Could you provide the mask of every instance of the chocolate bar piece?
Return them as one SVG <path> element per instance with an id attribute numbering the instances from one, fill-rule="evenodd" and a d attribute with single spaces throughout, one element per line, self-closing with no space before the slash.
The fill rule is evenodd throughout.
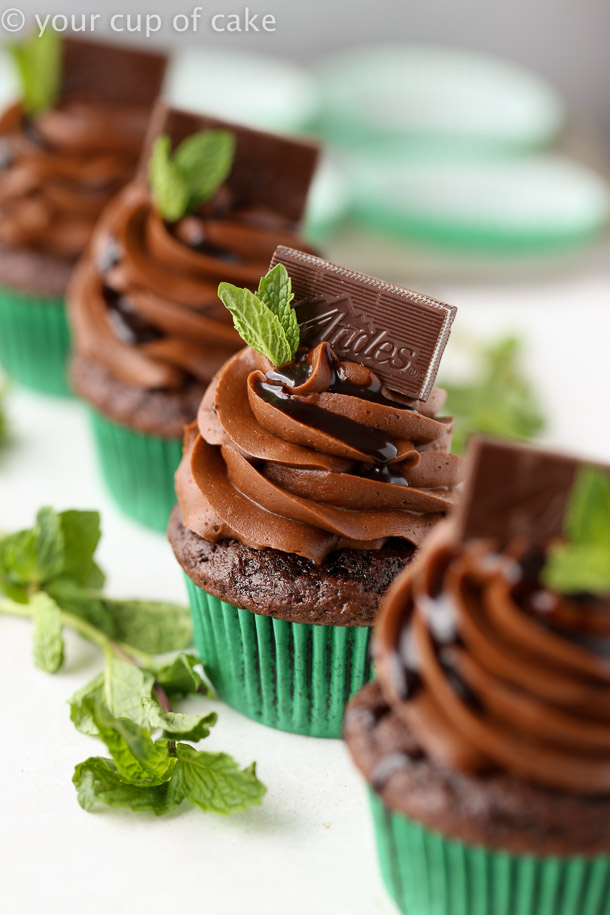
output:
<path id="1" fill-rule="evenodd" d="M 455 307 L 418 293 L 342 267 L 303 252 L 280 246 L 275 252 L 270 266 L 283 263 L 291 277 L 302 342 L 311 346 L 326 340 L 340 358 L 362 363 L 375 372 L 387 387 L 409 397 L 426 400 L 433 386 L 456 312 Z"/>
<path id="2" fill-rule="evenodd" d="M 236 207 L 263 206 L 283 216 L 296 226 L 303 216 L 310 184 L 315 170 L 319 154 L 319 146 L 311 142 L 291 139 L 239 125 L 210 116 L 183 111 L 158 102 L 152 115 L 140 165 L 139 178 L 146 180 L 148 158 L 155 139 L 162 134 L 170 135 L 173 147 L 192 134 L 207 129 L 227 129 L 234 134 L 236 141 L 235 157 L 227 184 L 234 197 Z"/>
<path id="3" fill-rule="evenodd" d="M 72 100 L 81 100 L 109 104 L 115 103 L 151 106 L 161 91 L 167 62 L 166 55 L 78 39 L 70 37 L 63 40 L 63 63 L 62 98 Z"/>
<path id="4" fill-rule="evenodd" d="M 473 538 L 492 539 L 503 545 L 515 537 L 523 535 L 536 545 L 543 545 L 562 535 L 566 508 L 577 470 L 589 462 L 570 456 L 514 443 L 478 438 L 471 443 L 469 454 L 469 469 L 462 497 L 456 512 L 458 535 L 462 540 Z M 601 467 L 607 471 L 610 475 L 610 467 Z"/>

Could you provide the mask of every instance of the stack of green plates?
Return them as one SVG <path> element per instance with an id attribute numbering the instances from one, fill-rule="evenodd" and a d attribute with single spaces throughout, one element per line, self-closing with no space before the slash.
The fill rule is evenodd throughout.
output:
<path id="1" fill-rule="evenodd" d="M 594 172 L 558 156 L 540 156 L 482 162 L 428 162 L 415 159 L 400 164 L 384 162 L 378 157 L 353 161 L 351 168 L 354 213 L 362 223 L 409 239 L 497 253 L 539 253 L 544 250 L 563 249 L 588 242 L 600 234 L 609 223 L 610 201 L 607 185 Z"/>
<path id="2" fill-rule="evenodd" d="M 429 155 L 502 155 L 529 152 L 548 146 L 557 136 L 563 124 L 564 110 L 559 96 L 540 78 L 500 59 L 448 47 L 388 44 L 357 49 L 335 56 L 321 65 L 318 72 L 321 98 L 320 128 L 324 137 L 344 147 L 401 152 L 419 147 Z"/>

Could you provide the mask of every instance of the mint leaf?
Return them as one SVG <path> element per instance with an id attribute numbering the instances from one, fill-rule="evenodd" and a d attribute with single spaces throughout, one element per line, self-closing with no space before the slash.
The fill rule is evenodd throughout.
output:
<path id="1" fill-rule="evenodd" d="M 163 713 L 157 702 L 151 699 L 143 698 L 142 703 L 151 729 L 162 729 L 164 738 L 179 738 L 184 741 L 197 742 L 209 735 L 210 729 L 217 721 L 217 716 L 214 712 L 203 715 L 191 715 L 173 712 Z"/>
<path id="2" fill-rule="evenodd" d="M 64 563 L 62 569 L 62 576 L 86 588 L 98 589 L 104 586 L 105 576 L 93 559 L 101 536 L 99 511 L 70 510 L 59 513 L 59 520 L 63 534 L 64 550 Z"/>
<path id="3" fill-rule="evenodd" d="M 192 625 L 188 608 L 169 602 L 138 600 L 122 600 L 103 598 L 105 611 L 110 615 L 115 627 L 115 638 L 145 652 L 152 654 L 159 654 L 182 649 L 192 642 Z"/>
<path id="4" fill-rule="evenodd" d="M 300 331 L 295 310 L 290 304 L 294 298 L 289 274 L 283 264 L 277 264 L 265 276 L 260 279 L 258 290 L 258 296 L 278 318 L 284 329 L 291 351 L 291 358 L 296 353 L 300 340 Z"/>
<path id="5" fill-rule="evenodd" d="M 456 453 L 464 453 L 471 434 L 480 433 L 526 441 L 534 438 L 544 429 L 545 421 L 533 387 L 520 368 L 521 344 L 515 337 L 506 337 L 478 348 L 471 360 L 474 365 L 471 379 L 465 383 L 453 383 L 444 378 L 437 383 L 447 391 L 446 412 L 454 417 L 455 423 L 451 449 Z"/>
<path id="6" fill-rule="evenodd" d="M 575 544 L 584 544 L 605 546 L 610 554 L 610 477 L 605 473 L 593 467 L 582 467 L 577 475 L 566 514 L 565 533 L 568 540 Z"/>
<path id="7" fill-rule="evenodd" d="M 35 528 L 36 536 L 35 550 L 36 554 L 36 583 L 41 584 L 58 576 L 61 572 L 64 565 L 64 539 L 59 516 L 51 507 L 45 507 L 40 509 L 37 515 Z"/>
<path id="8" fill-rule="evenodd" d="M 257 296 L 245 288 L 239 288 L 229 283 L 223 282 L 218 286 L 218 294 L 223 303 L 232 315 L 235 328 L 245 343 L 261 355 L 265 356 L 276 366 L 280 366 L 290 361 L 294 354 L 285 330 L 278 316 Z"/>
<path id="9" fill-rule="evenodd" d="M 178 743 L 176 748 L 178 764 L 172 775 L 169 791 L 169 796 L 176 799 L 184 797 L 192 804 L 207 812 L 228 815 L 246 810 L 255 805 L 260 805 L 266 789 L 256 777 L 255 763 L 242 770 L 231 756 L 223 753 L 209 753 L 196 750 L 187 744 Z"/>
<path id="10" fill-rule="evenodd" d="M 142 703 L 142 698 L 150 698 L 154 682 L 154 676 L 148 671 L 118 659 L 114 656 L 109 656 L 105 672 L 104 695 L 104 701 L 112 715 L 117 718 L 123 717 L 128 718 L 137 724 L 146 726 L 148 722 Z"/>
<path id="11" fill-rule="evenodd" d="M 202 663 L 198 656 L 180 653 L 171 663 L 151 668 L 157 682 L 164 690 L 169 697 L 185 696 L 194 693 L 198 693 L 205 696 L 211 696 L 212 692 L 199 673 L 193 669 Z"/>
<path id="12" fill-rule="evenodd" d="M 84 810 L 91 811 L 99 804 L 110 807 L 127 808 L 136 811 L 153 811 L 157 816 L 166 813 L 182 800 L 175 791 L 169 799 L 169 782 L 147 787 L 133 785 L 121 778 L 115 763 L 111 760 L 99 757 L 92 757 L 76 766 L 73 779 L 77 792 L 78 802 Z"/>
<path id="13" fill-rule="evenodd" d="M 40 38 L 36 32 L 19 44 L 9 46 L 20 77 L 22 96 L 22 106 L 26 114 L 35 115 L 53 107 L 60 99 L 62 72 L 62 44 L 60 34 L 53 29 L 46 29 Z"/>
<path id="14" fill-rule="evenodd" d="M 188 209 L 194 211 L 204 202 L 210 198 L 229 175 L 232 167 L 235 148 L 235 136 L 229 131 L 219 129 L 202 131 L 187 138 L 180 144 L 175 153 L 175 163 L 186 180 L 189 191 Z"/>
<path id="15" fill-rule="evenodd" d="M 29 588 L 38 583 L 37 555 L 36 551 L 37 535 L 35 530 L 31 529 L 7 535 L 0 539 L 0 589 L 10 598 L 21 603 L 28 603 Z"/>
<path id="16" fill-rule="evenodd" d="M 610 477 L 602 470 L 592 467 L 582 467 L 576 477 L 565 516 L 564 529 L 567 542 L 552 545 L 549 550 L 545 567 L 542 574 L 543 583 L 550 589 L 566 594 L 583 592 L 604 595 L 610 593 Z"/>
<path id="17" fill-rule="evenodd" d="M 168 780 L 175 765 L 175 759 L 170 757 L 166 745 L 152 742 L 150 731 L 127 718 L 112 716 L 103 705 L 94 706 L 90 700 L 86 700 L 93 719 L 98 729 L 99 735 L 106 745 L 116 765 L 118 774 L 125 780 L 138 785 L 156 785 Z"/>
<path id="18" fill-rule="evenodd" d="M 39 592 L 32 597 L 30 602 L 33 610 L 34 628 L 33 640 L 34 648 L 34 661 L 36 666 L 48 673 L 54 673 L 63 665 L 64 651 L 60 610 L 56 603 L 45 592 Z"/>
<path id="19" fill-rule="evenodd" d="M 70 718 L 78 730 L 90 736 L 99 736 L 99 731 L 91 710 L 102 702 L 104 690 L 105 673 L 100 673 L 83 687 L 75 692 L 69 701 L 70 707 Z"/>
<path id="20" fill-rule="evenodd" d="M 149 162 L 148 170 L 150 186 L 155 207 L 163 218 L 171 222 L 179 220 L 187 211 L 189 199 L 189 189 L 187 179 L 172 158 L 171 153 L 171 141 L 168 135 L 162 135 L 155 140 Z"/>
<path id="21" fill-rule="evenodd" d="M 543 574 L 543 581 L 547 587 L 561 593 L 582 593 L 603 594 L 610 593 L 610 551 L 609 547 L 578 544 L 558 546 L 550 550 Z"/>
<path id="22" fill-rule="evenodd" d="M 64 611 L 89 622 L 107 636 L 113 639 L 118 639 L 117 628 L 112 614 L 107 610 L 103 596 L 99 596 L 94 592 L 89 591 L 76 584 L 72 580 L 60 578 L 46 585 L 45 589 Z"/>
<path id="23" fill-rule="evenodd" d="M 156 209 L 164 219 L 171 222 L 178 221 L 188 212 L 195 212 L 202 203 L 209 199 L 226 179 L 230 172 L 234 156 L 235 138 L 231 132 L 223 130 L 201 131 L 185 139 L 172 156 L 171 139 L 168 135 L 159 136 L 154 144 L 149 162 L 149 181 Z"/>

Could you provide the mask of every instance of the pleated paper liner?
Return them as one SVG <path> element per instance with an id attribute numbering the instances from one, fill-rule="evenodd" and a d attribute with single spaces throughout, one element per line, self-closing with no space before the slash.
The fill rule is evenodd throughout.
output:
<path id="1" fill-rule="evenodd" d="M 70 337 L 63 299 L 37 297 L 24 294 L 5 288 L 0 288 L 0 365 L 9 376 L 22 385 L 43 393 L 64 396 L 70 395 L 67 377 L 67 362 L 70 345 Z"/>
<path id="2" fill-rule="evenodd" d="M 145 526 L 165 533 L 171 511 L 175 503 L 174 475 L 182 455 L 182 439 L 165 438 L 137 431 L 116 422 L 89 407 L 89 412 L 96 441 L 102 472 L 111 495 L 125 514 Z"/>
<path id="3" fill-rule="evenodd" d="M 369 788 L 379 858 L 383 880 L 390 895 L 404 915 L 610 915 L 610 856 L 599 856 L 594 858 L 522 855 L 465 844 L 427 829 L 401 813 L 389 811 L 375 792 Z"/>
<path id="4" fill-rule="evenodd" d="M 332 738 L 341 738 L 344 709 L 350 697 L 371 678 L 369 643 L 372 628 L 294 623 L 236 608 L 199 588 L 185 575 L 193 620 L 195 644 L 205 666 L 206 672 L 220 697 L 229 705 L 255 721 L 282 730 L 309 736 Z"/>

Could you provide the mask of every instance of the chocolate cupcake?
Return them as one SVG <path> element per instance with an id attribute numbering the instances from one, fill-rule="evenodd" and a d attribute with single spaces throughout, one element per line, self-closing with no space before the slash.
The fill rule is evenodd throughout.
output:
<path id="1" fill-rule="evenodd" d="M 301 252 L 278 249 L 271 272 L 261 281 L 260 295 L 288 327 L 293 346 L 286 364 L 261 342 L 260 327 L 267 319 L 261 302 L 247 296 L 239 312 L 239 291 L 222 283 L 220 292 L 242 333 L 260 350 L 242 349 L 220 369 L 202 401 L 196 422 L 187 430 L 184 455 L 176 476 L 177 507 L 172 516 L 168 536 L 186 576 L 198 649 L 219 695 L 250 718 L 280 729 L 322 737 L 339 737 L 346 699 L 370 678 L 368 643 L 382 595 L 455 500 L 463 462 L 449 451 L 453 421 L 437 417 L 445 396 L 435 388 L 422 400 L 388 387 L 386 380 L 419 392 L 418 371 L 430 388 L 436 373 L 425 359 L 418 367 L 405 361 L 402 379 L 390 371 L 388 330 L 364 318 L 350 319 L 353 307 L 381 306 L 377 321 L 388 320 L 393 306 L 400 302 L 400 337 L 391 344 L 396 351 L 412 346 L 421 317 L 438 362 L 446 334 L 440 346 L 427 318 L 447 315 L 448 306 L 341 268 Z M 363 347 L 362 330 L 366 322 L 368 337 L 378 345 Z M 274 301 L 269 289 L 281 292 L 282 302 Z M 297 297 L 291 307 L 290 278 Z"/>
<path id="2" fill-rule="evenodd" d="M 66 369 L 69 335 L 65 314 L 64 299 L 72 268 L 90 239 L 94 225 L 105 204 L 134 176 L 152 105 L 160 89 L 165 69 L 165 57 L 58 36 L 49 30 L 42 38 L 33 37 L 16 52 L 24 86 L 24 96 L 0 116 L 0 365 L 22 384 L 44 392 L 67 395 Z"/>
<path id="3" fill-rule="evenodd" d="M 75 354 L 72 373 L 75 388 L 89 406 L 105 478 L 116 501 L 128 515 L 153 528 L 165 530 L 174 499 L 173 476 L 180 459 L 184 426 L 194 421 L 204 391 L 217 369 L 243 344 L 217 296 L 218 280 L 229 278 L 254 289 L 279 241 L 295 242 L 317 156 L 317 148 L 308 143 L 289 140 L 203 116 L 190 115 L 159 104 L 153 117 L 138 177 L 110 205 L 97 225 L 89 250 L 76 268 L 69 295 Z"/>
<path id="4" fill-rule="evenodd" d="M 585 469 L 575 460 L 518 446 L 479 441 L 472 452 L 466 495 L 455 517 L 438 526 L 413 566 L 397 579 L 383 602 L 375 644 L 378 679 L 353 698 L 345 719 L 345 735 L 352 757 L 368 781 L 383 879 L 400 909 L 409 915 L 447 915 L 454 912 L 569 915 L 604 915 L 609 911 L 610 859 L 610 532 L 610 469 Z"/>

